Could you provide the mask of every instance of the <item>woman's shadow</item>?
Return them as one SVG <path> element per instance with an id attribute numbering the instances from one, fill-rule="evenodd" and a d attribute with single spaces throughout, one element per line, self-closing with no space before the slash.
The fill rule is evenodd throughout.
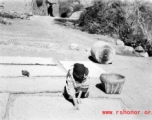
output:
<path id="1" fill-rule="evenodd" d="M 69 99 L 69 96 L 67 92 L 65 87 L 64 86 L 63 96 L 65 99 L 74 105 L 74 103 L 72 99 Z"/>

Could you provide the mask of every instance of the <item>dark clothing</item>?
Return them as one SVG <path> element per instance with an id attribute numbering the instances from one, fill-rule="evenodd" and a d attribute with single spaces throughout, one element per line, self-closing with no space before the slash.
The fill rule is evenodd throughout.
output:
<path id="1" fill-rule="evenodd" d="M 48 0 L 47 3 L 49 5 L 48 10 L 48 15 L 52 16 L 53 18 L 53 4 L 57 4 L 55 3 L 50 3 Z"/>
<path id="2" fill-rule="evenodd" d="M 53 18 L 53 10 L 52 5 L 48 7 L 48 15 L 52 16 Z"/>

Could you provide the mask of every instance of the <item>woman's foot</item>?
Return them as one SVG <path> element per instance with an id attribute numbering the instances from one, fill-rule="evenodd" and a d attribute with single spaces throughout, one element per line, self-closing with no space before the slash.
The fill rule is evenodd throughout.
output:
<path id="1" fill-rule="evenodd" d="M 85 93 L 84 97 L 87 98 L 89 97 L 89 92 Z"/>

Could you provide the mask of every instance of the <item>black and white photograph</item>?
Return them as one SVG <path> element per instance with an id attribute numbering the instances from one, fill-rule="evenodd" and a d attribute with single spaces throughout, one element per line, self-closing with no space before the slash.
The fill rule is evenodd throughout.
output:
<path id="1" fill-rule="evenodd" d="M 152 0 L 0 0 L 0 120 L 152 120 Z"/>

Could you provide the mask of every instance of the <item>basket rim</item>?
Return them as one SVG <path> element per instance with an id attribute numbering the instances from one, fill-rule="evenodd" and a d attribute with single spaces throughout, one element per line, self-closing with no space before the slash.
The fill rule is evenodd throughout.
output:
<path id="1" fill-rule="evenodd" d="M 104 73 L 100 75 L 100 81 L 102 82 L 109 83 L 113 84 L 111 83 L 116 83 L 116 84 L 120 83 L 124 83 L 125 81 L 125 76 L 122 75 L 117 73 Z M 104 78 L 103 75 L 111 75 L 109 74 L 114 75 L 118 75 L 122 77 L 121 79 L 117 80 L 110 81 L 110 80 Z M 102 79 L 101 80 L 101 78 L 102 78 Z"/>

